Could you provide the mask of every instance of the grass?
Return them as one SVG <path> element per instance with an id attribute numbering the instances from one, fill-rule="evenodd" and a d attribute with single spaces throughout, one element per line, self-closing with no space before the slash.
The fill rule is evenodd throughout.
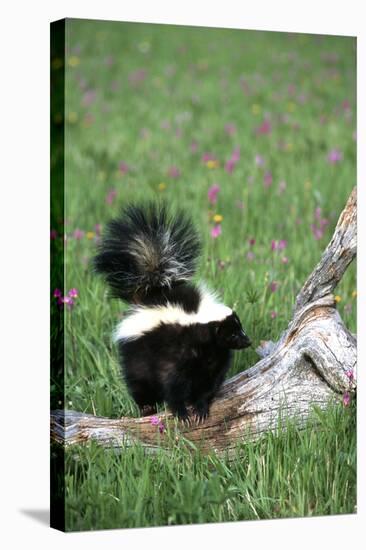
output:
<path id="1" fill-rule="evenodd" d="M 71 20 L 66 25 L 65 122 L 61 113 L 53 113 L 55 123 L 65 124 L 65 290 L 77 287 L 79 295 L 73 308 L 65 308 L 65 407 L 105 416 L 138 415 L 122 381 L 110 335 L 126 306 L 110 300 L 104 284 L 91 273 L 90 260 L 94 256 L 98 230 L 128 202 L 143 199 L 165 199 L 173 210 L 179 206 L 188 210 L 202 235 L 204 251 L 197 276 L 219 291 L 224 302 L 235 308 L 255 346 L 262 340 L 277 339 L 289 320 L 296 295 L 313 268 L 331 237 L 338 217 L 356 180 L 355 103 L 355 42 L 354 38 Z M 321 415 L 319 427 L 299 431 L 295 426 L 240 449 L 237 459 L 231 461 L 193 452 L 182 445 L 171 455 L 162 452 L 147 458 L 139 446 L 116 454 L 93 445 L 66 451 L 66 498 L 67 530 L 77 530 L 208 522 L 354 512 L 356 495 L 355 472 L 355 403 L 348 410 L 342 406 Z M 339 309 L 349 329 L 356 332 L 356 268 L 351 266 L 337 289 Z M 258 360 L 254 351 L 237 352 L 229 376 L 252 365 Z M 221 235 L 212 239 L 213 214 L 222 214 Z M 238 146 L 241 157 L 230 174 L 224 166 Z M 208 191 L 214 183 L 220 186 L 216 205 L 208 201 Z M 287 241 L 284 250 L 271 250 L 272 241 Z M 328 162 L 330 151 L 339 152 L 340 161 Z M 270 123 L 269 133 L 256 132 L 266 120 Z M 218 162 L 203 162 L 204 153 L 211 153 Z M 172 178 L 171 166 L 180 175 Z M 315 238 L 313 224 L 320 228 Z"/>

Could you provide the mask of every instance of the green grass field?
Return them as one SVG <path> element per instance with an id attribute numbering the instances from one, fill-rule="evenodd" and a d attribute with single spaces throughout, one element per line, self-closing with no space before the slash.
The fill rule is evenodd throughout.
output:
<path id="1" fill-rule="evenodd" d="M 226 304 L 236 309 L 255 348 L 261 340 L 277 339 L 290 318 L 295 296 L 319 259 L 332 234 L 339 215 L 356 181 L 356 44 L 354 38 L 73 20 L 66 24 L 65 191 L 65 294 L 71 289 L 78 289 L 73 306 L 65 304 L 65 407 L 105 416 L 138 415 L 121 379 L 111 333 L 126 306 L 109 299 L 105 285 L 91 273 L 90 263 L 102 227 L 128 202 L 149 199 L 163 200 L 190 213 L 201 233 L 204 246 L 198 277 L 217 290 Z M 356 462 L 355 403 L 344 408 L 341 395 L 338 407 L 320 415 L 320 426 L 299 431 L 295 425 L 249 445 L 238 444 L 238 456 L 232 461 L 202 455 L 181 443 L 172 453 L 146 457 L 142 446 L 116 453 L 93 445 L 66 450 L 66 530 L 100 529 L 346 513 L 353 513 L 356 505 Z M 337 290 L 339 310 L 349 329 L 356 331 L 356 268 L 352 264 Z M 253 365 L 258 359 L 254 350 L 236 353 L 229 376 Z M 56 123 L 63 124 L 62 113 L 53 113 Z M 55 60 L 53 70 L 61 70 Z"/>

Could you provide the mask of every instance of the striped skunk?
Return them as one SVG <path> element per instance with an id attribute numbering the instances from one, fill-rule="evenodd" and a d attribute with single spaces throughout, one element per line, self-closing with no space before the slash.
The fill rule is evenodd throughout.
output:
<path id="1" fill-rule="evenodd" d="M 228 307 L 218 301 L 217 297 L 202 284 L 194 285 L 191 281 L 195 271 L 201 248 L 199 237 L 191 221 L 182 212 L 170 217 L 165 206 L 152 203 L 145 206 L 128 206 L 117 219 L 110 221 L 102 238 L 97 255 L 94 259 L 94 270 L 105 277 L 113 296 L 131 304 L 127 317 L 116 327 L 114 338 L 118 345 L 121 366 L 127 386 L 142 414 L 150 414 L 156 411 L 156 405 L 165 402 L 175 416 L 188 423 L 192 422 L 186 406 L 193 406 L 193 421 L 199 423 L 208 417 L 210 405 L 221 385 L 230 364 L 232 350 L 248 347 L 251 342 L 244 332 L 237 314 Z"/>

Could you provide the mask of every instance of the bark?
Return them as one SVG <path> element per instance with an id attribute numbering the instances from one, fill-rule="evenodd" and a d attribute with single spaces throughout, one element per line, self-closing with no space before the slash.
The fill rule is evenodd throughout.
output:
<path id="1" fill-rule="evenodd" d="M 151 450 L 169 446 L 182 437 L 204 450 L 213 450 L 220 454 L 230 452 L 238 442 L 256 439 L 269 430 L 275 430 L 285 417 L 296 417 L 300 424 L 305 423 L 315 404 L 324 410 L 331 401 L 342 401 L 342 396 L 345 392 L 354 393 L 356 389 L 356 338 L 345 326 L 336 308 L 336 304 L 332 293 L 356 254 L 356 187 L 352 192 L 336 226 L 333 237 L 317 265 L 298 294 L 292 319 L 277 343 L 265 342 L 257 351 L 261 358 L 254 366 L 226 381 L 211 408 L 210 417 L 201 425 L 183 426 L 168 413 L 159 415 L 160 427 L 154 423 L 157 419 L 150 416 L 139 418 L 104 418 L 72 411 L 51 411 L 51 436 L 53 440 L 66 445 L 96 440 L 102 445 L 118 447 L 139 442 Z"/>

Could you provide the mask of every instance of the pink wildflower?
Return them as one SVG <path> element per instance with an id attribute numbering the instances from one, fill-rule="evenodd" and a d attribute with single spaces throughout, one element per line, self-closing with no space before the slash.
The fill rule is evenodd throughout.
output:
<path id="1" fill-rule="evenodd" d="M 207 163 L 209 161 L 215 161 L 218 159 L 212 153 L 206 152 L 202 155 L 201 161 L 202 160 L 203 163 Z"/>
<path id="2" fill-rule="evenodd" d="M 328 154 L 327 159 L 330 164 L 335 164 L 339 162 L 343 159 L 343 154 L 340 150 L 336 149 L 332 149 Z"/>
<path id="3" fill-rule="evenodd" d="M 67 305 L 70 308 L 72 308 L 74 304 L 74 300 L 70 297 L 68 296 L 64 296 L 62 299 L 63 303 Z"/>
<path id="4" fill-rule="evenodd" d="M 179 177 L 181 174 L 180 170 L 175 166 L 174 165 L 170 167 L 167 172 L 168 177 L 173 178 L 179 178 Z"/>
<path id="5" fill-rule="evenodd" d="M 284 255 L 281 259 L 281 261 L 283 264 L 287 264 L 289 261 L 289 259 L 285 256 Z"/>
<path id="6" fill-rule="evenodd" d="M 235 166 L 240 159 L 240 148 L 238 147 L 236 147 L 232 153 L 231 157 L 225 164 L 225 169 L 228 173 L 232 173 L 235 167 Z"/>
<path id="7" fill-rule="evenodd" d="M 276 311 L 272 311 L 271 314 L 270 313 L 272 319 L 275 319 L 277 317 L 277 313 Z"/>
<path id="8" fill-rule="evenodd" d="M 95 90 L 87 90 L 84 94 L 82 98 L 82 102 L 81 102 L 84 107 L 90 106 L 95 100 L 97 95 Z"/>
<path id="9" fill-rule="evenodd" d="M 122 174 L 126 174 L 129 170 L 129 166 L 123 161 L 121 161 L 119 165 L 119 170 Z"/>
<path id="10" fill-rule="evenodd" d="M 162 433 L 165 431 L 165 426 L 163 422 L 156 416 L 155 415 L 151 417 L 150 423 L 153 425 L 158 427 L 159 428 L 159 432 Z"/>
<path id="11" fill-rule="evenodd" d="M 351 396 L 349 392 L 345 392 L 343 395 L 343 404 L 346 408 L 347 407 L 350 405 L 351 400 Z"/>
<path id="12" fill-rule="evenodd" d="M 274 293 L 277 290 L 278 286 L 278 282 L 276 281 L 272 281 L 269 286 L 270 291 Z"/>
<path id="13" fill-rule="evenodd" d="M 225 164 L 225 171 L 228 173 L 232 173 L 234 169 L 235 165 L 235 162 L 231 159 L 229 159 Z"/>
<path id="14" fill-rule="evenodd" d="M 235 134 L 237 130 L 235 124 L 231 123 L 229 123 L 225 125 L 225 132 L 229 135 L 231 136 Z"/>
<path id="15" fill-rule="evenodd" d="M 147 74 L 145 70 L 143 69 L 137 69 L 129 74 L 128 79 L 131 85 L 136 86 L 142 83 L 145 79 Z"/>
<path id="16" fill-rule="evenodd" d="M 216 224 L 211 230 L 211 237 L 215 239 L 216 238 L 220 235 L 222 231 L 221 226 L 221 224 Z"/>
<path id="17" fill-rule="evenodd" d="M 254 246 L 256 242 L 256 239 L 254 238 L 250 238 L 249 241 L 248 240 L 250 246 Z"/>
<path id="18" fill-rule="evenodd" d="M 220 186 L 218 184 L 214 184 L 209 188 L 208 193 L 208 199 L 211 204 L 216 204 L 217 200 L 217 196 L 220 190 Z"/>
<path id="19" fill-rule="evenodd" d="M 280 250 L 284 250 L 287 246 L 287 241 L 283 239 L 278 242 L 278 249 Z"/>
<path id="20" fill-rule="evenodd" d="M 114 202 L 114 198 L 115 199 L 117 195 L 117 191 L 114 189 L 110 189 L 106 197 L 106 203 L 110 205 Z"/>
<path id="21" fill-rule="evenodd" d="M 190 146 L 191 152 L 193 153 L 197 152 L 198 148 L 198 146 L 197 142 L 192 142 Z"/>
<path id="22" fill-rule="evenodd" d="M 69 290 L 68 295 L 71 298 L 77 298 L 78 296 L 78 290 L 75 288 L 73 288 Z"/>
<path id="23" fill-rule="evenodd" d="M 255 133 L 258 135 L 265 135 L 270 133 L 272 129 L 272 127 L 270 122 L 267 118 L 266 120 L 264 120 L 260 126 L 256 128 Z"/>
<path id="24" fill-rule="evenodd" d="M 354 379 L 354 374 L 353 369 L 350 369 L 345 372 L 345 373 L 348 378 L 350 381 L 351 383 Z"/>
<path id="25" fill-rule="evenodd" d="M 263 181 L 264 185 L 266 188 L 270 187 L 273 181 L 273 178 L 271 172 L 267 171 L 264 175 Z"/>
<path id="26" fill-rule="evenodd" d="M 151 417 L 150 422 L 151 424 L 156 426 L 159 425 L 160 420 L 159 419 L 158 417 L 154 415 L 154 416 Z"/>
<path id="27" fill-rule="evenodd" d="M 271 243 L 271 249 L 272 251 L 279 250 L 283 250 L 285 249 L 287 245 L 287 241 L 282 239 L 283 240 L 276 241 L 278 240 L 272 240 Z"/>
<path id="28" fill-rule="evenodd" d="M 60 289 L 56 288 L 54 291 L 53 296 L 57 298 L 61 297 L 62 295 L 62 293 Z"/>
<path id="29" fill-rule="evenodd" d="M 73 237 L 78 240 L 81 240 L 84 236 L 85 232 L 84 231 L 77 228 L 73 233 Z"/>

